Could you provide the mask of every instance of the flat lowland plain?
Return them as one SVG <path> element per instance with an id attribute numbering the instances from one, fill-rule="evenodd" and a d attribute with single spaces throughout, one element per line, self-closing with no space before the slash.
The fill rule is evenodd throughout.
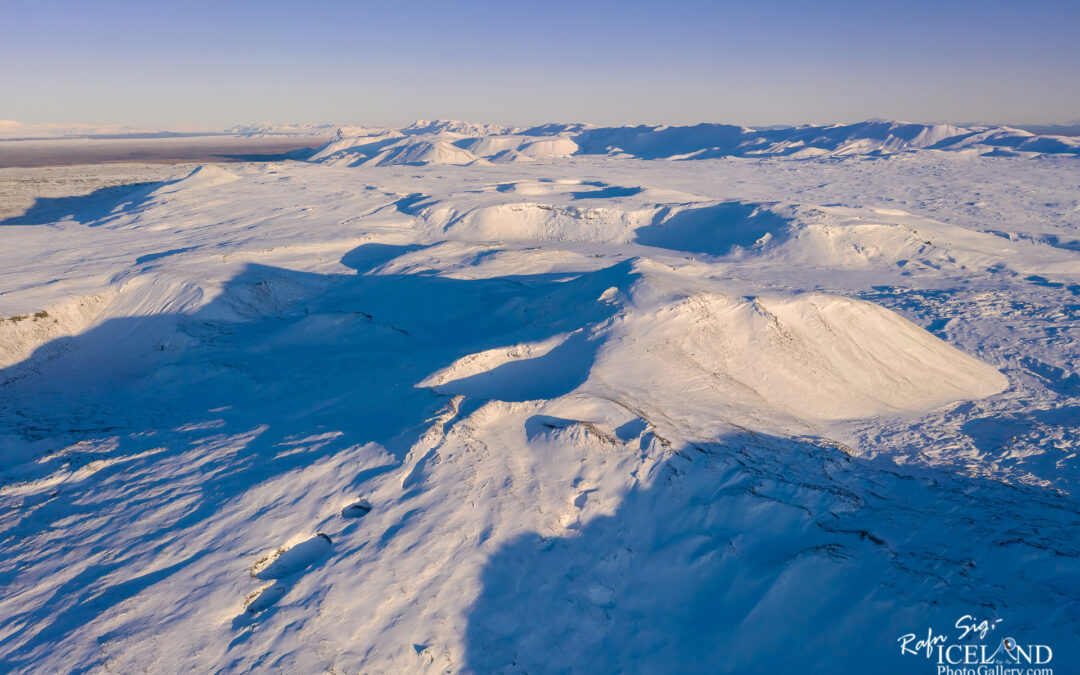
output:
<path id="1" fill-rule="evenodd" d="M 143 138 L 126 137 L 13 140 L 0 141 L 0 168 L 54 166 L 111 163 L 168 163 L 238 161 L 267 158 L 321 145 L 326 138 L 287 136 L 253 137 L 238 135 L 208 135 Z"/>

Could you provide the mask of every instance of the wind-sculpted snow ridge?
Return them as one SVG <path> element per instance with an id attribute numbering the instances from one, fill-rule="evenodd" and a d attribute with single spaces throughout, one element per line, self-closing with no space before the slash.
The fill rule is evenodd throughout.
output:
<path id="1" fill-rule="evenodd" d="M 919 150 L 953 151 L 998 156 L 1080 155 L 1080 139 L 1061 136 L 1044 136 L 1008 127 L 961 127 L 952 125 L 870 121 L 856 124 L 758 129 L 719 124 L 683 126 L 594 127 L 580 124 L 549 124 L 525 129 L 453 121 L 421 122 L 399 129 L 340 128 L 337 138 L 318 151 L 313 160 L 335 163 L 388 165 L 437 163 L 462 164 L 486 161 L 509 163 L 562 159 L 577 155 L 599 155 L 648 159 L 706 159 L 728 157 L 787 157 L 801 159 L 817 157 L 880 156 Z M 468 152 L 464 153 L 449 150 L 451 145 Z"/>
<path id="2" fill-rule="evenodd" d="M 964 615 L 999 623 L 994 636 L 1051 646 L 1059 669 L 1080 659 L 1080 441 L 1080 200 L 1080 165 L 1068 156 L 1032 161 L 959 152 L 914 152 L 892 161 L 623 162 L 606 156 L 608 144 L 642 157 L 691 147 L 703 130 L 491 129 L 437 121 L 405 130 L 353 129 L 313 161 L 206 166 L 159 183 L 104 188 L 88 195 L 45 199 L 0 226 L 0 670 L 16 672 L 851 672 L 913 673 L 937 668 L 922 655 L 900 652 L 901 636 L 955 635 Z M 894 136 L 935 147 L 955 131 L 892 130 Z M 752 132 L 717 127 L 709 144 Z"/>

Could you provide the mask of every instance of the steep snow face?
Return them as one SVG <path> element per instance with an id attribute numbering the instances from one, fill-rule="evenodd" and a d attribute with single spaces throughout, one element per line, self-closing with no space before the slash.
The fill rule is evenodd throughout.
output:
<path id="1" fill-rule="evenodd" d="M 5 368 L 23 361 L 30 357 L 36 349 L 59 338 L 80 333 L 93 323 L 107 303 L 107 295 L 66 298 L 47 308 L 31 313 L 9 316 L 0 321 L 0 368 Z"/>
<path id="2" fill-rule="evenodd" d="M 567 137 L 557 137 L 550 139 L 536 140 L 523 145 L 517 150 L 524 155 L 536 159 L 542 158 L 546 159 L 563 158 L 568 157 L 576 153 L 579 149 L 578 145 L 571 139 Z"/>
<path id="3" fill-rule="evenodd" d="M 664 415 L 683 414 L 690 410 L 712 411 L 716 418 L 752 428 L 772 416 L 782 425 L 785 417 L 811 421 L 868 417 L 892 412 L 929 410 L 948 403 L 986 397 L 1004 391 L 1009 381 L 993 367 L 971 358 L 891 311 L 874 304 L 829 295 L 807 294 L 790 297 L 735 297 L 709 289 L 692 292 L 672 274 L 647 275 L 631 288 L 632 306 L 610 329 L 613 338 L 601 353 L 594 375 L 622 399 L 631 391 L 645 408 L 647 399 L 665 400 Z"/>
<path id="4" fill-rule="evenodd" d="M 186 177 L 162 189 L 163 193 L 193 189 L 208 188 L 238 180 L 240 176 L 224 168 L 214 165 L 202 165 L 195 169 Z"/>
<path id="5" fill-rule="evenodd" d="M 974 612 L 1021 641 L 1050 644 L 1060 664 L 1080 659 L 1080 503 L 1080 372 L 1079 166 L 1073 158 L 1013 159 L 934 150 L 956 130 L 888 124 L 753 132 L 739 127 L 591 129 L 570 125 L 495 130 L 441 122 L 401 130 L 349 129 L 315 161 L 209 166 L 149 185 L 113 186 L 79 197 L 52 197 L 0 225 L 0 663 L 12 671 L 546 672 L 795 672 L 811 663 L 835 673 L 866 667 L 907 674 L 927 663 L 899 652 L 897 637 L 931 629 L 955 642 L 955 620 Z M 927 150 L 878 159 L 641 161 L 607 153 L 655 158 L 735 147 L 754 134 L 771 143 L 830 153 L 872 135 L 884 144 L 918 143 Z M 516 161 L 490 165 L 488 152 Z"/>
<path id="6" fill-rule="evenodd" d="M 478 161 L 478 157 L 470 152 L 457 147 L 444 139 L 434 141 L 420 141 L 412 143 L 393 145 L 367 161 L 373 165 L 380 166 L 406 164 L 468 164 Z"/>

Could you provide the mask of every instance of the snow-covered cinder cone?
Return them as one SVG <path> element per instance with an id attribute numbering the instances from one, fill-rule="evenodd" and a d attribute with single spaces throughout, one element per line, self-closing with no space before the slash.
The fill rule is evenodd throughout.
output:
<path id="1" fill-rule="evenodd" d="M 308 161 L 180 167 L 170 181 L 47 199 L 0 226 L 0 661 L 13 671 L 565 672 L 856 672 L 912 673 L 896 637 L 951 627 L 967 612 L 1001 617 L 1069 663 L 1078 639 L 1080 395 L 1078 320 L 1080 254 L 1072 145 L 1006 130 L 883 122 L 758 130 L 732 125 L 597 127 L 567 123 L 520 129 L 436 120 L 394 129 L 346 128 Z M 996 148 L 1019 157 L 981 157 Z"/>

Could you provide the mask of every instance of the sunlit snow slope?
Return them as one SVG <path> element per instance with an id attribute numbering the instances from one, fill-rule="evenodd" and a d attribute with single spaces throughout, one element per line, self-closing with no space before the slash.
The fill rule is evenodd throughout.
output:
<path id="1" fill-rule="evenodd" d="M 856 131 L 816 128 L 781 138 L 755 131 L 773 151 L 805 159 L 753 158 L 742 128 L 608 130 L 563 126 L 531 130 L 420 122 L 407 130 L 364 130 L 324 148 L 314 161 L 203 167 L 168 181 L 42 201 L 0 226 L 0 670 L 47 672 L 845 672 L 928 673 L 936 667 L 922 656 L 900 655 L 898 636 L 949 631 L 964 613 L 1001 622 L 1008 635 L 1052 646 L 1061 673 L 1080 661 L 1080 507 L 1077 502 L 1080 419 L 1080 163 L 1070 155 L 1013 158 L 925 149 L 995 143 L 952 127 L 877 129 L 871 157 Z M 826 160 L 802 151 L 831 133 Z M 646 161 L 696 153 L 700 162 Z"/>
<path id="2" fill-rule="evenodd" d="M 785 157 L 801 159 L 814 157 L 881 156 L 905 152 L 932 151 L 998 156 L 1080 155 L 1080 138 L 1041 135 L 1005 126 L 958 127 L 953 125 L 874 121 L 843 125 L 785 127 L 760 129 L 718 124 L 701 124 L 693 126 L 650 126 L 598 127 L 582 124 L 547 124 L 526 129 L 444 120 L 430 122 L 424 120 L 402 128 L 337 127 L 336 138 L 314 153 L 311 160 L 346 165 L 513 163 L 594 155 L 648 159 L 688 160 L 727 157 Z"/>

